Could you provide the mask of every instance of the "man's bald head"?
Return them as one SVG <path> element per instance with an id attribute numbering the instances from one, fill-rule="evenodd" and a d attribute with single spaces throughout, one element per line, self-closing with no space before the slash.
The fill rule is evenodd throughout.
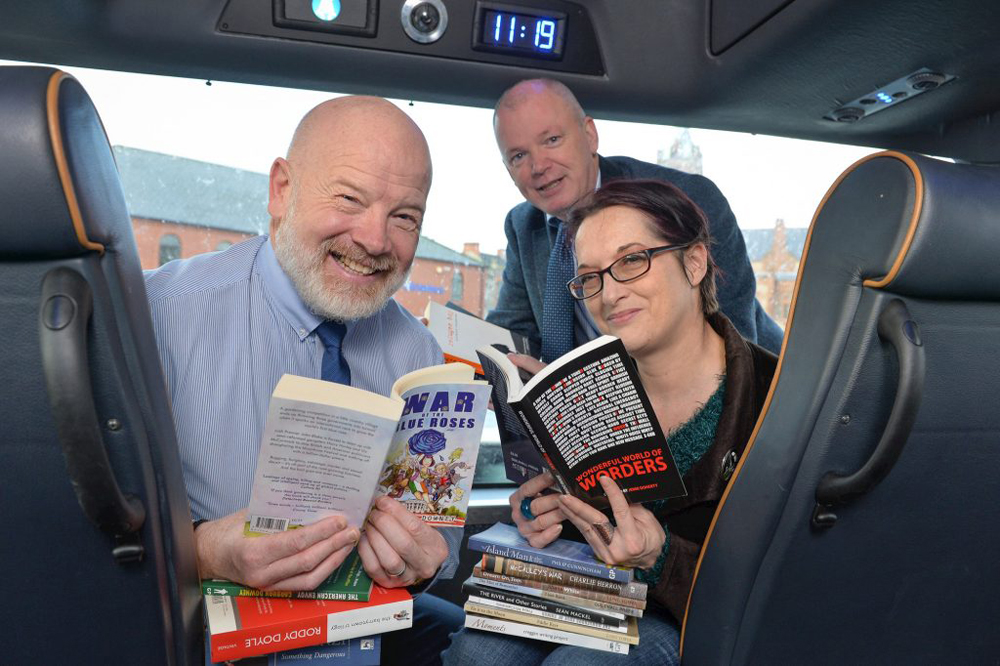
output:
<path id="1" fill-rule="evenodd" d="M 494 111 L 494 128 L 496 128 L 498 114 L 502 109 L 513 110 L 529 99 L 534 98 L 540 95 L 551 97 L 553 102 L 560 103 L 582 124 L 585 120 L 586 115 L 582 107 L 570 89 L 562 83 L 552 79 L 539 78 L 520 81 L 506 90 L 497 101 Z"/>

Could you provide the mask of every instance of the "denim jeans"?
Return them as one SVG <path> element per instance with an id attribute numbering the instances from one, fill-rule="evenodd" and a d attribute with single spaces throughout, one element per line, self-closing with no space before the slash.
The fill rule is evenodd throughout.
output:
<path id="1" fill-rule="evenodd" d="M 386 633 L 382 636 L 381 663 L 387 666 L 402 664 L 409 666 L 437 665 L 441 663 L 440 653 L 448 646 L 449 634 L 458 630 L 464 625 L 464 612 L 462 608 L 452 603 L 429 594 L 420 594 L 414 597 L 414 617 L 411 629 Z"/>
<path id="2" fill-rule="evenodd" d="M 441 657 L 445 665 L 464 666 L 472 664 L 479 666 L 530 666 L 543 664 L 547 666 L 585 666 L 619 662 L 638 665 L 675 666 L 679 664 L 679 627 L 668 615 L 646 611 L 646 615 L 638 621 L 639 645 L 631 646 L 629 655 L 619 655 L 596 650 L 572 646 L 558 645 L 546 642 L 464 628 L 451 637 L 451 645 Z"/>

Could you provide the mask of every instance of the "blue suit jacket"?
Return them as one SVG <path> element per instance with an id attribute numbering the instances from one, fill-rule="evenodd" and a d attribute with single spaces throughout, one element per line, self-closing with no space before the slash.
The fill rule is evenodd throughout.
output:
<path id="1" fill-rule="evenodd" d="M 744 337 L 775 353 L 779 353 L 783 331 L 764 311 L 755 297 L 756 283 L 743 238 L 728 202 L 712 181 L 704 177 L 624 157 L 599 157 L 602 184 L 617 179 L 656 179 L 674 184 L 687 194 L 707 215 L 713 240 L 712 254 L 721 271 L 717 278 L 718 296 L 721 310 Z M 510 211 L 504 224 L 507 240 L 506 265 L 497 305 L 487 316 L 487 320 L 527 336 L 537 357 L 541 346 L 544 295 L 548 263 L 555 236 L 546 223 L 544 212 L 525 201 Z"/>

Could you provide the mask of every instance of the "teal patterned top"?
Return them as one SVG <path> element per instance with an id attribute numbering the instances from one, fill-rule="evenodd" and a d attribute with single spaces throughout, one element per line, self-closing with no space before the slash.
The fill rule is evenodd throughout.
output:
<path id="1" fill-rule="evenodd" d="M 718 388 L 705 404 L 686 422 L 667 435 L 667 442 L 678 470 L 682 477 L 700 460 L 713 444 L 724 401 L 725 383 L 723 374 Z M 670 533 L 665 524 L 666 540 L 654 565 L 649 569 L 635 569 L 635 577 L 653 588 L 659 582 L 670 543 Z M 661 509 L 667 500 L 659 500 L 651 503 L 646 507 L 654 513 Z"/>

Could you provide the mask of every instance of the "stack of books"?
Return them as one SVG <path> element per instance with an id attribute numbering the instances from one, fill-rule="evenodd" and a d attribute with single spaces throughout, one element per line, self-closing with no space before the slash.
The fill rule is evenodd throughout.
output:
<path id="1" fill-rule="evenodd" d="M 359 556 L 355 550 L 334 573 L 314 590 L 295 592 L 249 588 L 229 581 L 209 579 L 201 581 L 208 624 L 208 662 L 218 663 L 270 654 L 267 659 L 243 663 L 278 664 L 302 659 L 323 663 L 317 656 L 323 653 L 332 663 L 351 664 L 377 664 L 381 644 L 378 634 L 412 627 L 413 616 L 412 597 L 405 588 L 384 588 L 374 583 L 364 570 Z"/>
<path id="2" fill-rule="evenodd" d="M 606 565 L 599 561 L 587 544 L 558 539 L 544 549 L 532 548 L 513 526 L 499 523 L 469 538 L 469 548 L 484 553 L 463 587 L 467 594 L 465 627 L 627 655 L 631 645 L 638 645 L 637 619 L 641 617 L 646 606 L 647 585 L 633 579 L 632 570 Z"/>

